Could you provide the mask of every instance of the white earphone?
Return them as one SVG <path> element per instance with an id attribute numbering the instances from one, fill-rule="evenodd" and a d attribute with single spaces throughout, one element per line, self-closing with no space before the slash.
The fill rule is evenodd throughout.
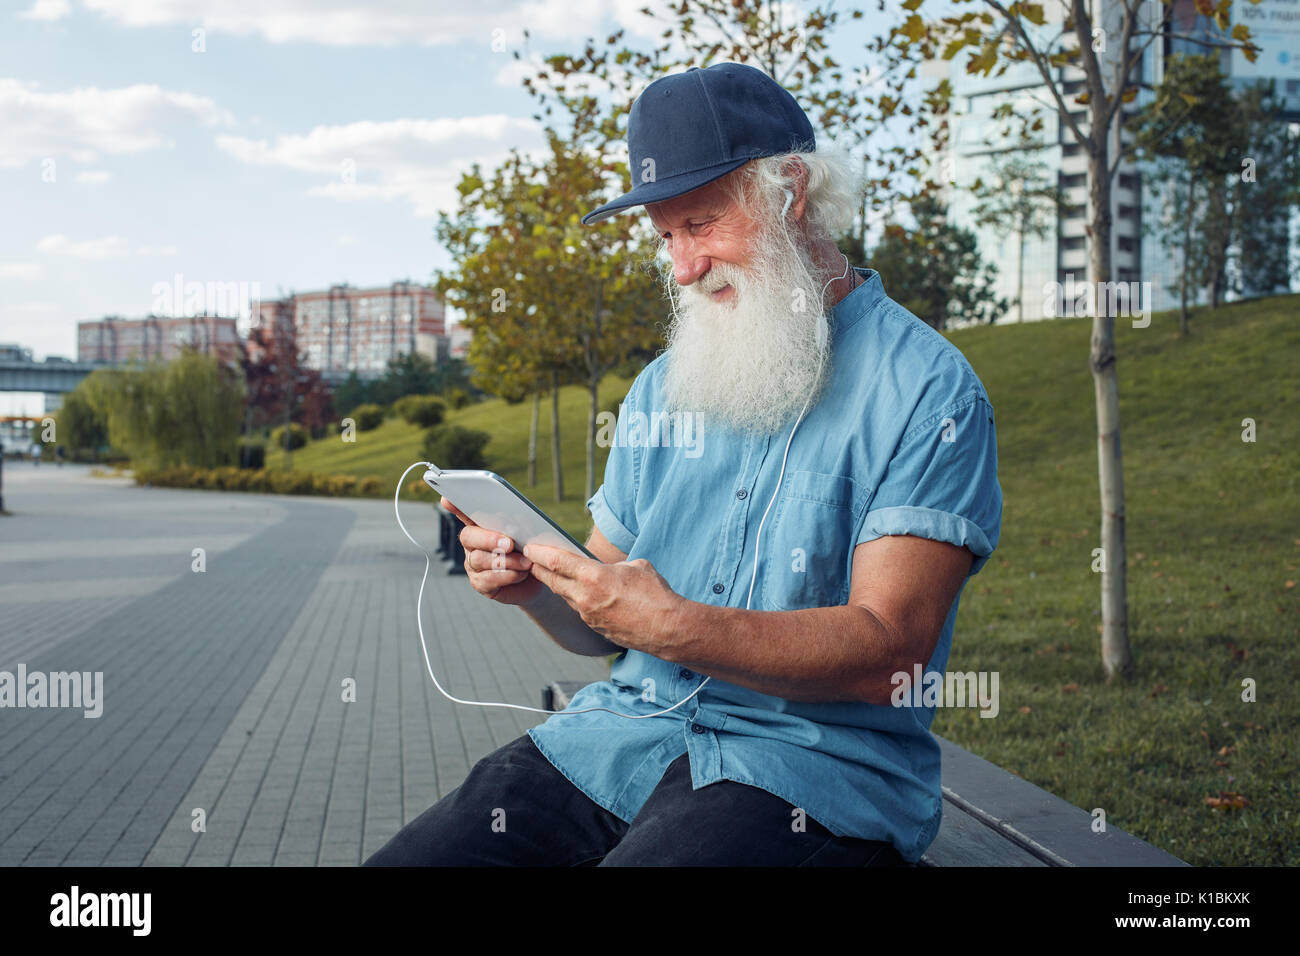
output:
<path id="1" fill-rule="evenodd" d="M 784 189 L 783 193 L 785 197 L 785 202 L 781 214 L 782 218 L 786 215 L 793 201 L 794 196 L 793 192 L 788 189 Z"/>

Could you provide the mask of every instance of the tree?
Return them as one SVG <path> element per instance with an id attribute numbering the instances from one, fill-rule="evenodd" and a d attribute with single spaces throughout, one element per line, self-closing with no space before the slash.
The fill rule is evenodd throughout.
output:
<path id="1" fill-rule="evenodd" d="M 626 118 L 639 89 L 660 76 L 687 68 L 721 62 L 739 62 L 764 70 L 805 106 L 815 126 L 861 157 L 863 184 L 855 229 L 848 242 L 850 260 L 862 261 L 871 213 L 888 213 L 902 199 L 923 155 L 919 133 L 931 125 L 931 116 L 943 112 L 935 100 L 933 111 L 918 110 L 908 103 L 906 94 L 922 66 L 919 57 L 901 56 L 889 29 L 866 39 L 860 48 L 866 54 L 860 63 L 843 63 L 829 52 L 832 37 L 845 37 L 851 24 L 864 22 L 864 11 L 855 6 L 838 9 L 835 0 L 798 5 L 761 0 L 670 0 L 665 5 L 642 7 L 647 27 L 659 33 L 659 40 L 647 46 L 628 46 L 622 29 L 601 40 L 588 39 L 580 52 L 545 56 L 537 73 L 524 79 L 525 88 L 539 99 L 538 121 L 550 121 L 559 105 L 561 114 L 584 94 L 604 97 L 607 113 L 601 129 L 609 145 L 622 143 Z M 606 172 L 617 173 L 616 163 L 606 163 Z M 882 0 L 877 13 L 888 13 Z M 623 183 L 621 174 L 610 190 Z"/>
<path id="2" fill-rule="evenodd" d="M 426 395 L 434 393 L 438 389 L 439 380 L 437 364 L 428 356 L 418 352 L 400 353 L 388 361 L 383 378 L 379 380 L 373 400 L 380 404 L 389 404 L 407 395 Z"/>
<path id="3" fill-rule="evenodd" d="M 56 413 L 57 429 L 61 444 L 66 446 L 71 458 L 76 458 L 81 451 L 89 451 L 97 460 L 99 451 L 108 444 L 108 431 L 103 416 L 96 411 L 82 388 L 80 384 L 76 389 L 64 396 L 63 404 Z"/>
<path id="4" fill-rule="evenodd" d="M 645 314 L 645 303 L 655 299 L 652 279 L 638 266 L 651 256 L 629 217 L 616 217 L 591 228 L 581 226 L 581 215 L 600 204 L 605 175 L 597 157 L 603 134 L 593 100 L 571 104 L 575 123 L 568 141 L 553 129 L 547 131 L 549 153 L 541 160 L 528 160 L 516 153 L 487 179 L 477 167 L 462 179 L 458 214 L 440 217 L 438 232 L 457 266 L 438 277 L 438 290 L 466 314 L 464 321 L 473 334 L 468 352 L 476 384 L 512 400 L 535 395 L 529 471 L 535 458 L 537 396 L 548 387 L 552 398 L 552 455 L 556 501 L 564 496 L 558 400 L 560 387 L 580 377 L 591 394 L 587 449 L 587 495 L 594 493 L 597 390 L 603 376 L 636 349 L 649 347 L 657 338 L 653 320 Z"/>
<path id="5" fill-rule="evenodd" d="M 1289 233 L 1290 221 L 1300 201 L 1300 133 L 1293 132 L 1280 118 L 1280 106 L 1270 88 L 1253 87 L 1239 95 L 1235 109 L 1243 130 L 1245 147 L 1239 160 L 1240 168 L 1231 178 L 1238 231 L 1235 248 L 1232 288 L 1239 293 L 1254 295 L 1288 291 L 1292 275 L 1300 275 L 1300 259 L 1293 260 Z"/>
<path id="6" fill-rule="evenodd" d="M 1190 290 L 1208 283 L 1216 300 L 1223 281 L 1232 224 L 1227 201 L 1225 176 L 1238 170 L 1243 131 L 1235 113 L 1227 78 L 1220 72 L 1217 55 L 1178 55 L 1170 58 L 1154 100 L 1140 111 L 1131 124 L 1140 156 L 1153 160 L 1167 160 L 1156 165 L 1155 181 L 1163 183 L 1165 215 L 1158 220 L 1157 230 L 1165 247 L 1180 254 L 1181 264 L 1175 285 L 1180 297 L 1180 335 L 1188 335 Z"/>
<path id="7" fill-rule="evenodd" d="M 245 386 L 238 370 L 189 348 L 169 363 L 154 362 L 144 366 L 96 370 L 81 383 L 88 403 L 107 424 L 110 443 L 127 454 L 135 468 L 163 468 L 183 464 L 209 468 L 228 464 L 235 458 Z"/>
<path id="8" fill-rule="evenodd" d="M 996 267 L 981 261 L 974 233 L 948 223 L 946 207 L 935 195 L 923 194 L 911 205 L 917 227 L 911 231 L 895 224 L 886 228 L 884 237 L 871 253 L 869 264 L 888 281 L 887 290 L 892 298 L 936 329 L 945 329 L 951 321 L 991 323 L 1007 311 L 1008 302 L 995 294 Z"/>
<path id="9" fill-rule="evenodd" d="M 1210 18 L 1222 34 L 1183 33 L 1173 25 L 1174 0 L 1150 4 L 1143 0 L 1117 0 L 1095 5 L 1087 0 L 1058 0 L 1049 26 L 1043 3 L 994 0 L 946 0 L 944 14 L 928 23 L 919 12 L 926 0 L 903 0 L 910 15 L 896 32 L 893 46 L 901 59 L 916 55 L 949 61 L 966 50 L 965 71 L 972 75 L 1002 74 L 1013 64 L 1025 64 L 1035 72 L 1068 138 L 1079 146 L 1087 160 L 1089 280 L 1099 285 L 1112 283 L 1112 184 L 1120 164 L 1133 150 L 1120 142 L 1118 128 L 1124 107 L 1137 98 L 1138 67 L 1152 43 L 1167 36 L 1208 48 L 1241 49 L 1252 62 L 1259 52 L 1246 25 L 1231 25 L 1232 0 L 1195 0 L 1195 10 Z M 1100 308 L 1092 318 L 1090 359 L 1097 416 L 1100 497 L 1102 661 L 1108 679 L 1133 672 L 1128 635 L 1124 496 L 1113 315 Z M 931 104 L 945 112 L 950 93 L 941 82 L 932 93 Z M 1084 87 L 1076 96 L 1067 91 L 1067 83 L 1078 82 Z M 1067 96 L 1084 109 L 1079 116 L 1066 101 Z M 1041 117 L 1026 116 L 1030 128 Z M 957 14 L 952 8 L 978 6 Z M 946 123 L 941 120 L 937 132 L 946 133 Z"/>
<path id="10" fill-rule="evenodd" d="M 246 395 L 243 419 L 243 432 L 246 436 L 264 432 L 272 426 L 296 421 L 309 429 L 315 437 L 320 437 L 334 417 L 332 395 L 321 374 L 307 366 L 304 357 L 297 349 L 296 330 L 291 322 L 275 321 L 254 327 L 241 345 L 240 364 L 244 378 Z"/>
<path id="11" fill-rule="evenodd" d="M 1044 238 L 1054 230 L 1058 214 L 1065 202 L 1062 190 L 1047 179 L 1045 163 L 1013 154 L 994 163 L 991 171 L 992 181 L 986 184 L 979 178 L 972 188 L 978 202 L 975 208 L 975 219 L 979 224 L 991 226 L 1000 238 L 1015 235 L 1017 244 L 1016 301 L 1018 322 L 1023 321 L 1023 268 L 1026 237 Z"/>
<path id="12" fill-rule="evenodd" d="M 441 214 L 436 234 L 451 255 L 455 268 L 438 274 L 437 290 L 464 314 L 463 323 L 472 333 L 467 355 L 472 385 L 514 403 L 532 395 L 533 401 L 528 449 L 529 486 L 536 484 L 537 437 L 541 395 L 548 385 L 551 348 L 542 342 L 550 317 L 538 313 L 539 296 L 531 289 L 540 275 L 525 268 L 542 244 L 540 199 L 545 192 L 536 187 L 537 168 L 516 151 L 486 179 L 477 164 L 459 180 L 459 206 L 454 215 Z M 556 493 L 562 496 L 562 474 Z M 556 455 L 555 469 L 561 469 Z"/>

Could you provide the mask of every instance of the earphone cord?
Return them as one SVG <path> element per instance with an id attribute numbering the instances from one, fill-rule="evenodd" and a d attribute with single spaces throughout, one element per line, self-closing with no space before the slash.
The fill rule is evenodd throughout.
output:
<path id="1" fill-rule="evenodd" d="M 810 393 L 789 436 L 783 456 L 777 484 L 765 510 L 756 534 L 754 566 L 745 609 L 750 608 L 757 572 L 760 552 L 761 534 L 768 515 L 781 487 L 789 451 L 794 435 L 802 421 L 812 397 Z M 822 310 L 821 322 L 825 322 L 824 296 L 832 283 L 846 279 L 851 269 L 850 261 L 842 253 L 846 266 L 844 274 L 827 282 L 822 291 L 818 303 Z M 824 362 L 825 349 L 819 349 L 819 363 L 817 377 L 819 379 Z M 823 330 L 819 324 L 819 342 Z"/>
<path id="2" fill-rule="evenodd" d="M 650 714 L 630 715 L 604 707 L 592 707 L 557 711 L 503 702 L 485 702 L 461 699 L 450 694 L 441 686 L 431 666 L 422 620 L 422 599 L 431 566 L 431 554 L 409 532 L 401 519 L 399 505 L 400 492 L 407 475 L 418 466 L 435 467 L 431 462 L 419 461 L 409 466 L 398 481 L 394 496 L 395 517 L 404 535 L 425 554 L 426 561 L 417 598 L 417 626 L 426 669 L 434 685 L 441 694 L 452 702 L 470 706 L 499 707 L 549 715 L 572 715 L 601 711 L 628 719 L 643 719 L 660 716 L 676 709 L 697 695 L 712 679 L 708 675 L 693 692 L 670 707 Z M 750 609 L 757 574 L 762 530 L 782 483 L 789 451 L 794 435 L 802 421 L 812 397 L 810 393 L 787 440 L 776 487 L 761 520 L 755 539 L 755 559 L 745 609 Z M 823 303 L 826 291 L 833 282 L 846 279 L 852 268 L 845 255 L 846 270 L 842 276 L 829 280 L 822 291 L 819 304 Z M 819 349 L 818 378 L 824 364 L 824 349 Z M 824 308 L 820 322 L 825 322 Z M 823 329 L 819 325 L 819 338 Z"/>
<path id="3" fill-rule="evenodd" d="M 424 553 L 426 561 L 417 598 L 417 625 L 426 669 L 434 685 L 443 696 L 455 703 L 474 706 L 498 707 L 550 715 L 577 714 L 598 711 L 610 713 L 628 719 L 643 719 L 668 713 L 690 700 L 708 683 L 708 677 L 689 695 L 671 707 L 651 714 L 629 715 L 604 707 L 594 707 L 557 711 L 503 702 L 485 702 L 461 699 L 448 693 L 439 682 L 432 668 L 422 622 L 422 599 L 431 565 L 431 554 L 409 532 L 402 521 L 398 504 L 400 492 L 407 475 L 414 469 L 422 465 L 432 467 L 432 463 L 422 461 L 414 463 L 403 472 L 394 495 L 394 507 L 396 519 L 402 531 L 411 542 Z"/>

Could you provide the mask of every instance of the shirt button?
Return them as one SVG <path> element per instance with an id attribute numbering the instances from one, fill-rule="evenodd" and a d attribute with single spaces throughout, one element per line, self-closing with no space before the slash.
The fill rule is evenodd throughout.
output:
<path id="1" fill-rule="evenodd" d="M 679 672 L 679 677 L 684 680 L 691 680 L 694 676 L 692 672 L 688 669 L 683 668 Z"/>
<path id="2" fill-rule="evenodd" d="M 747 490 L 742 488 L 736 492 L 736 497 L 741 500 L 744 500 L 747 496 Z"/>
<path id="3" fill-rule="evenodd" d="M 715 594 L 722 594 L 725 589 L 723 584 L 719 583 L 715 583 L 712 588 L 712 589 Z"/>
<path id="4" fill-rule="evenodd" d="M 706 728 L 701 725 L 697 724 L 691 724 L 691 731 L 697 734 L 701 734 L 705 733 Z"/>

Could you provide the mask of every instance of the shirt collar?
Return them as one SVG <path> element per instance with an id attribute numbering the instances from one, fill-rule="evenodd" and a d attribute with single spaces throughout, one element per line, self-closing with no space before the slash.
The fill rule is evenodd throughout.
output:
<path id="1" fill-rule="evenodd" d="M 834 326 L 837 332 L 847 331 L 872 309 L 885 295 L 879 273 L 867 268 L 855 268 L 855 272 L 865 280 L 855 288 L 832 308 L 831 314 Z"/>

